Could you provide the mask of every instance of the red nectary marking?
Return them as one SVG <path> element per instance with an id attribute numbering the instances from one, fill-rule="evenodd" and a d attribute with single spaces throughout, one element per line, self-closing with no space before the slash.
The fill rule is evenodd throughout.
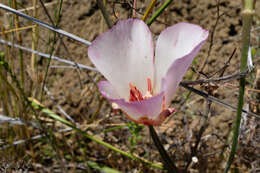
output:
<path id="1" fill-rule="evenodd" d="M 130 88 L 130 96 L 129 101 L 131 101 L 144 100 L 144 99 L 141 92 L 132 84 L 131 83 L 129 84 Z"/>

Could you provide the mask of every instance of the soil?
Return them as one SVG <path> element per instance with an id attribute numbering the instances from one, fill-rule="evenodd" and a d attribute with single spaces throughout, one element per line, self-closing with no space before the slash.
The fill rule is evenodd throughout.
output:
<path id="1" fill-rule="evenodd" d="M 161 31 L 167 27 L 179 22 L 187 22 L 197 24 L 208 30 L 212 34 L 214 29 L 214 36 L 208 40 L 201 50 L 197 57 L 197 63 L 193 66 L 197 71 L 201 71 L 201 64 L 207 59 L 205 68 L 201 72 L 212 78 L 219 77 L 221 72 L 217 73 L 226 65 L 235 48 L 236 50 L 223 75 L 233 74 L 239 72 L 240 44 L 240 37 L 242 25 L 241 14 L 241 1 L 235 1 L 221 0 L 218 7 L 216 0 L 184 0 L 182 1 L 174 1 L 150 27 L 154 36 L 159 35 Z M 125 151 L 130 151 L 129 137 L 133 134 L 127 128 L 104 133 L 99 133 L 116 124 L 123 124 L 130 121 L 120 112 L 114 113 L 109 103 L 100 96 L 97 91 L 96 82 L 103 78 L 99 73 L 84 70 L 57 68 L 51 68 L 49 72 L 46 86 L 52 94 L 54 99 L 45 94 L 43 104 L 58 113 L 57 105 L 61 106 L 76 122 L 80 124 L 82 129 L 86 129 L 103 140 Z M 207 106 L 207 101 L 202 97 L 192 93 L 190 97 L 184 104 L 185 96 L 189 95 L 187 90 L 180 87 L 171 105 L 179 111 L 165 121 L 163 125 L 156 128 L 165 147 L 176 160 L 178 166 L 184 168 L 191 152 L 191 146 L 195 145 L 196 137 L 205 119 L 205 113 Z M 228 155 L 230 151 L 231 137 L 232 124 L 237 113 L 217 103 L 212 103 L 210 108 L 208 121 L 196 154 L 198 162 L 191 162 L 189 172 L 223 172 Z M 57 140 L 67 142 L 58 151 L 66 149 L 73 155 L 83 156 L 100 164 L 125 172 L 160 172 L 160 170 L 148 167 L 143 164 L 122 156 L 93 142 L 85 139 L 79 135 L 70 132 L 63 135 L 57 135 Z M 61 20 L 59 27 L 64 30 L 91 41 L 97 36 L 108 29 L 95 0 L 67 1 L 63 3 Z M 239 172 L 260 172 L 260 119 L 245 114 L 242 123 L 244 127 L 241 131 L 239 146 L 232 169 Z M 74 61 L 81 64 L 93 66 L 87 56 L 87 46 L 64 37 L 62 39 L 67 47 L 67 51 L 59 40 L 55 45 L 54 56 Z M 235 106 L 237 105 L 238 87 L 238 80 L 229 80 L 231 81 L 214 83 L 209 86 L 199 85 L 194 88 L 209 93 L 208 87 L 214 88 L 211 94 L 223 101 Z M 148 128 L 143 128 L 133 152 L 154 162 L 161 162 L 160 157 L 149 136 Z M 113 22 L 130 17 L 132 14 L 131 5 L 128 0 L 120 1 L 108 1 L 106 6 Z M 38 172 L 51 172 L 61 167 L 54 158 L 47 159 L 41 155 L 37 155 L 34 159 L 34 172 L 38 165 Z M 40 28 L 38 51 L 47 52 L 47 43 L 50 32 L 44 28 Z M 249 111 L 260 114 L 254 107 L 253 103 L 259 103 L 253 96 L 253 92 L 247 91 L 245 106 L 249 105 Z M 139 0 L 137 4 L 137 18 L 141 17 L 150 1 Z M 31 48 L 31 32 L 28 30 L 23 32 L 23 46 Z M 46 65 L 46 60 L 38 57 L 39 72 L 37 80 L 40 80 Z M 260 31 L 252 31 L 251 46 L 258 46 Z M 203 75 L 193 74 L 190 69 L 185 80 L 193 80 L 206 77 Z M 50 23 L 42 8 L 38 8 L 38 19 Z M 79 161 L 62 158 L 62 163 L 67 164 L 71 163 L 78 166 Z M 259 56 L 254 59 L 255 68 L 252 77 L 260 67 Z M 253 28 L 259 26 L 260 20 L 259 13 L 253 23 Z M 30 69 L 30 54 L 25 53 L 27 68 Z M 56 5 L 46 6 L 49 11 L 53 16 Z M 20 25 L 24 26 L 31 25 L 28 21 L 20 18 Z M 30 7 L 32 2 L 22 1 L 23 7 Z M 27 74 L 32 81 L 36 80 L 28 69 Z M 6 19 L 4 10 L 0 10 L 1 17 Z M 64 65 L 52 60 L 51 65 Z M 221 16 L 216 24 L 218 9 Z M 260 3 L 257 2 L 256 9 L 260 10 Z M 159 2 L 154 9 L 156 9 L 164 2 Z M 76 139 L 83 141 L 73 145 Z M 248 81 L 247 88 L 253 88 Z M 79 169 L 69 171 L 84 172 Z M 213 44 L 209 55 L 211 40 Z M 4 0 L 0 0 L 1 3 L 8 3 Z M 33 15 L 29 9 L 28 14 Z M 42 145 L 47 143 L 41 141 Z M 31 156 L 28 150 L 27 155 Z M 4 24 L 8 24 L 7 19 Z M 76 151 L 81 149 L 85 151 Z"/>

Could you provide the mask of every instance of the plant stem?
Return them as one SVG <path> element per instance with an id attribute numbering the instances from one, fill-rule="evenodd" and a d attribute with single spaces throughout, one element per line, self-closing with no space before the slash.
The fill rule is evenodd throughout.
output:
<path id="1" fill-rule="evenodd" d="M 150 134 L 153 140 L 155 145 L 159 152 L 163 161 L 165 169 L 170 173 L 178 173 L 179 171 L 178 169 L 173 162 L 170 157 L 165 150 L 162 144 L 161 143 L 159 138 L 154 128 L 152 127 L 154 126 L 149 126 L 149 128 Z"/>
<path id="2" fill-rule="evenodd" d="M 144 22 L 147 18 L 150 12 L 151 12 L 157 1 L 158 0 L 152 0 L 152 1 L 149 6 L 145 12 L 144 17 L 143 15 L 142 19 Z"/>
<path id="3" fill-rule="evenodd" d="M 135 18 L 136 18 L 136 0 L 133 0 L 133 10 L 132 17 Z"/>
<path id="4" fill-rule="evenodd" d="M 247 66 L 248 48 L 249 48 L 250 40 L 250 31 L 253 17 L 254 13 L 254 0 L 244 0 L 244 9 L 242 12 L 243 27 L 242 30 L 242 53 L 240 63 L 240 70 L 241 72 L 246 70 Z M 237 147 L 239 134 L 241 118 L 243 105 L 244 103 L 244 94 L 245 86 L 246 80 L 245 82 L 245 77 L 241 77 L 243 78 L 240 78 L 239 97 L 238 103 L 237 114 L 234 127 L 231 151 L 225 168 L 224 173 L 227 173 L 232 163 L 233 162 Z"/>
<path id="5" fill-rule="evenodd" d="M 48 64 L 47 64 L 45 72 L 44 77 L 42 84 L 41 95 L 41 101 L 43 96 L 44 91 L 44 87 L 46 83 L 49 70 L 49 68 L 51 61 L 53 53 L 54 53 L 56 40 L 57 38 L 57 33 L 55 32 L 53 32 L 53 40 L 51 45 L 50 46 L 50 52 L 49 50 L 50 58 L 48 60 Z M 63 2 L 63 0 L 60 0 L 59 3 L 58 11 L 55 11 L 55 19 L 56 19 L 55 23 L 55 27 L 59 27 L 58 26 L 60 22 L 62 8 Z M 48 42 L 49 44 L 51 40 L 49 36 L 49 38 Z M 41 1 L 40 1 L 41 3 L 43 2 Z M 48 14 L 47 11 L 46 14 Z"/>
<path id="6" fill-rule="evenodd" d="M 71 128 L 81 134 L 85 137 L 103 146 L 121 154 L 122 155 L 134 160 L 138 161 L 155 168 L 163 169 L 163 167 L 159 164 L 153 163 L 140 157 L 126 152 L 115 147 L 110 144 L 103 141 L 95 137 L 80 129 L 75 126 L 70 122 L 64 119 L 58 115 L 53 112 L 53 111 L 49 109 L 44 107 L 40 102 L 33 98 L 28 98 L 28 99 L 35 110 L 39 110 L 46 114 L 50 117 L 54 119 Z"/>
<path id="7" fill-rule="evenodd" d="M 39 33 L 38 34 L 39 29 L 38 31 L 38 25 L 36 25 L 36 26 L 32 28 L 32 50 L 36 50 L 37 48 Z M 36 72 L 36 54 L 32 53 L 31 60 L 32 75 L 34 78 L 35 80 L 37 75 Z M 33 6 L 34 8 L 33 13 L 33 17 L 37 18 L 37 0 L 33 0 Z"/>
<path id="8" fill-rule="evenodd" d="M 19 50 L 19 55 L 20 71 L 20 78 L 22 89 L 24 86 L 24 65 L 23 62 L 24 64 L 23 60 L 24 62 L 23 57 L 23 51 L 21 50 Z M 20 26 L 19 25 L 19 19 L 17 15 L 15 15 L 14 18 L 15 27 L 17 30 Z M 19 32 L 17 31 L 16 33 L 18 42 L 21 44 L 22 42 L 22 38 Z M 13 5 L 13 8 L 17 9 L 17 4 L 16 0 L 14 0 L 12 1 Z"/>
<path id="9" fill-rule="evenodd" d="M 174 0 L 167 0 L 154 14 L 148 21 L 147 24 L 149 27 L 155 20 L 163 11 L 167 6 L 168 8 L 168 5 Z"/>
<path id="10" fill-rule="evenodd" d="M 98 7 L 99 7 L 106 22 L 109 28 L 112 28 L 113 25 L 111 21 L 108 13 L 103 3 L 103 0 L 97 0 Z"/>

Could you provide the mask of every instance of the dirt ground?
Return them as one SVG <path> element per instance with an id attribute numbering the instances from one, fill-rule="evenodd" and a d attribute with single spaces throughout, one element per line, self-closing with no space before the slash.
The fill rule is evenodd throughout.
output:
<path id="1" fill-rule="evenodd" d="M 184 0 L 182 1 L 174 1 L 151 26 L 151 30 L 155 37 L 168 26 L 181 22 L 187 22 L 197 24 L 208 30 L 212 33 L 215 27 L 214 37 L 210 37 L 197 56 L 197 63 L 193 66 L 197 71 L 201 70 L 201 64 L 207 59 L 205 67 L 202 72 L 212 78 L 219 77 L 221 72 L 216 73 L 223 68 L 235 49 L 237 49 L 223 75 L 233 74 L 239 72 L 240 44 L 240 37 L 242 25 L 240 1 L 220 0 L 219 7 L 220 17 L 217 24 L 218 8 L 216 0 Z M 61 106 L 81 127 L 105 141 L 125 151 L 129 151 L 131 146 L 129 140 L 131 134 L 128 128 L 124 128 L 103 133 L 103 130 L 129 121 L 121 112 L 114 114 L 109 103 L 97 93 L 95 82 L 102 78 L 101 74 L 84 70 L 57 68 L 51 68 L 48 75 L 47 87 L 52 94 L 54 99 L 45 94 L 43 103 L 55 112 L 59 112 L 57 105 Z M 207 101 L 200 96 L 193 93 L 185 103 L 185 98 L 188 94 L 187 90 L 180 87 L 171 105 L 179 111 L 164 122 L 162 126 L 156 128 L 165 147 L 175 159 L 179 167 L 184 168 L 191 152 L 191 146 L 195 145 L 197 136 L 204 121 Z M 74 155 L 77 159 L 75 160 L 66 157 L 57 159 L 43 153 L 33 156 L 34 172 L 47 172 L 60 171 L 61 163 L 78 167 L 74 169 L 67 168 L 67 171 L 85 172 L 79 168 L 78 158 L 82 157 L 124 172 L 162 172 L 157 169 L 148 167 L 138 162 L 134 161 L 86 139 L 72 132 L 57 135 L 57 141 L 67 141 L 57 151 L 68 150 L 69 155 Z M 230 148 L 231 138 L 230 134 L 236 113 L 230 109 L 212 102 L 205 131 L 196 152 L 198 163 L 192 162 L 189 168 L 189 172 L 223 172 Z M 59 27 L 64 30 L 91 41 L 97 36 L 108 29 L 95 0 L 64 0 L 61 21 Z M 260 119 L 245 114 L 242 125 L 238 151 L 232 168 L 234 172 L 247 173 L 255 173 L 260 172 Z M 61 41 L 57 41 L 54 52 L 55 56 L 74 61 L 81 64 L 94 66 L 90 63 L 87 54 L 87 46 L 67 38 L 62 38 L 67 47 L 68 51 L 62 46 Z M 134 153 L 154 162 L 160 162 L 160 157 L 149 136 L 148 129 L 144 127 L 134 148 Z M 237 105 L 238 87 L 238 80 L 231 80 L 227 82 L 214 83 L 215 88 L 213 95 L 219 99 L 235 106 Z M 106 6 L 114 24 L 117 20 L 131 17 L 132 13 L 130 1 L 119 1 L 109 0 Z M 49 31 L 40 27 L 39 43 L 38 50 L 42 52 L 46 52 Z M 247 91 L 245 106 L 249 106 L 249 110 L 259 115 L 259 110 L 254 109 L 254 105 L 260 102 L 253 97 L 253 92 Z M 150 1 L 137 0 L 137 18 L 141 17 Z M 23 46 L 31 48 L 31 32 L 28 30 L 23 32 Z M 252 31 L 251 46 L 259 47 L 260 30 Z M 43 10 L 38 8 L 38 19 L 50 23 Z M 185 79 L 190 80 L 204 77 L 203 75 L 193 74 L 190 69 Z M 33 141 L 34 149 L 40 149 L 40 145 L 48 145 L 43 139 L 41 142 Z M 39 57 L 38 64 L 41 72 L 46 65 L 46 61 Z M 260 69 L 259 55 L 254 60 L 255 72 Z M 260 17 L 258 13 L 253 23 L 253 28 L 260 25 Z M 5 12 L 0 10 L 1 17 L 4 21 L 4 25 L 8 23 Z M 195 88 L 206 92 L 207 86 L 198 84 Z M 47 6 L 52 15 L 55 10 L 55 4 Z M 31 25 L 28 21 L 20 19 L 21 26 Z M 22 1 L 23 7 L 30 7 L 32 2 Z M 64 65 L 59 62 L 52 61 L 51 66 Z M 29 64 L 30 53 L 25 53 L 26 58 Z M 256 10 L 260 10 L 260 3 L 257 2 Z M 29 149 L 25 155 L 31 158 Z M 159 7 L 163 2 L 159 2 L 154 9 Z M 6 0 L 0 0 L 1 3 L 8 4 Z M 247 88 L 253 88 L 248 81 Z M 209 55 L 211 40 L 213 44 Z M 32 11 L 28 10 L 28 14 L 32 15 Z M 33 79 L 28 71 L 29 78 Z M 31 69 L 28 64 L 26 69 Z M 56 2 L 51 0 L 47 2 Z"/>

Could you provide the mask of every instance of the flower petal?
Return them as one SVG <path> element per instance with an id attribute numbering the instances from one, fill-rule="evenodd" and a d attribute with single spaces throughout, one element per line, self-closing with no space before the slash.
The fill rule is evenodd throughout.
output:
<path id="1" fill-rule="evenodd" d="M 121 110 L 127 114 L 128 118 L 136 122 L 137 122 L 142 119 L 146 118 L 152 120 L 157 120 L 162 110 L 163 98 L 164 93 L 163 92 L 157 95 L 145 100 L 131 102 L 127 102 L 123 99 L 119 98 L 119 97 L 110 82 L 106 81 L 102 81 L 98 83 L 99 90 L 103 96 L 109 100 L 110 102 L 115 103 L 118 105 Z"/>
<path id="2" fill-rule="evenodd" d="M 162 87 L 165 92 L 165 103 L 166 107 L 168 107 L 174 94 L 176 91 L 179 84 L 188 68 L 192 62 L 192 61 L 195 56 L 199 51 L 204 42 L 203 42 L 197 46 L 191 53 L 175 61 L 174 62 L 168 70 L 166 76 L 163 78 L 162 83 Z"/>
<path id="3" fill-rule="evenodd" d="M 146 125 L 151 125 L 156 126 L 161 125 L 161 122 L 162 124 L 164 120 L 173 113 L 176 112 L 175 109 L 169 108 L 167 109 L 166 109 L 159 114 L 156 118 L 157 119 L 150 119 L 147 117 L 142 117 L 136 122 L 138 123 Z"/>
<path id="4" fill-rule="evenodd" d="M 178 85 L 191 63 L 193 59 L 199 50 L 206 40 L 208 36 L 208 32 L 197 25 L 185 23 L 180 23 L 169 27 L 160 34 L 156 44 L 155 67 L 155 92 L 165 91 L 165 95 L 166 107 L 168 106 Z"/>
<path id="5" fill-rule="evenodd" d="M 154 56 L 153 43 L 151 33 L 148 27 L 143 21 L 135 19 L 120 20 L 111 30 L 102 34 L 96 38 L 88 49 L 88 56 L 92 62 L 97 68 L 114 87 L 120 96 L 121 97 L 127 100 L 129 99 L 129 83 L 132 83 L 134 85 L 144 94 L 147 90 L 147 78 L 153 79 L 153 60 Z"/>
<path id="6" fill-rule="evenodd" d="M 156 118 L 160 113 L 162 110 L 163 97 L 163 93 L 161 93 L 157 95 L 149 98 L 149 99 L 138 101 L 131 102 L 127 102 L 123 99 L 111 99 L 111 101 L 117 104 L 120 108 L 121 109 L 131 117 L 132 119 L 137 120 L 142 117 L 145 116 L 150 118 L 151 119 L 156 119 Z"/>
<path id="7" fill-rule="evenodd" d="M 111 84 L 109 81 L 101 81 L 98 83 L 98 87 L 101 94 L 105 97 L 111 99 L 111 98 L 114 99 L 120 99 L 120 97 L 113 86 Z"/>

